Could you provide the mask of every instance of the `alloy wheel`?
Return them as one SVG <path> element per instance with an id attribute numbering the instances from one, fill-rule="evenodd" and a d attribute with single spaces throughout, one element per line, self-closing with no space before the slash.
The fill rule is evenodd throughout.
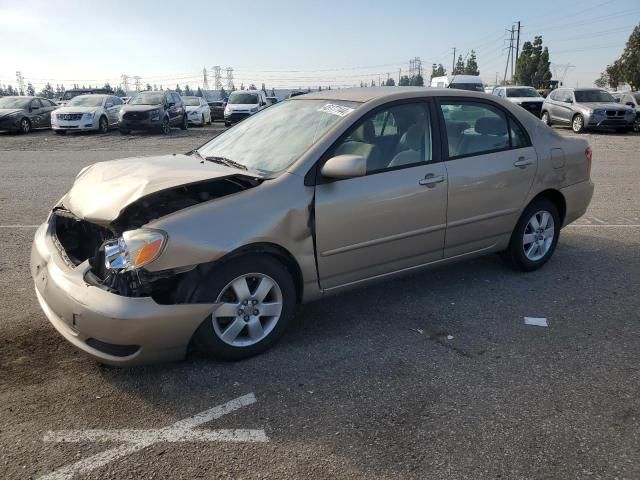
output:
<path id="1" fill-rule="evenodd" d="M 574 133 L 578 133 L 582 131 L 584 122 L 583 117 L 580 115 L 576 115 L 574 119 L 572 125 Z"/>
<path id="2" fill-rule="evenodd" d="M 108 124 L 106 118 L 102 117 L 99 122 L 99 131 L 102 133 L 107 133 L 108 131 Z"/>
<path id="3" fill-rule="evenodd" d="M 212 315 L 213 329 L 218 337 L 227 344 L 236 347 L 246 347 L 256 344 L 264 339 L 272 332 L 279 320 L 283 309 L 283 295 L 280 287 L 274 279 L 266 275 L 257 273 L 250 273 L 239 276 L 224 287 L 215 302 L 221 304 Z"/>
<path id="4" fill-rule="evenodd" d="M 20 126 L 22 133 L 29 133 L 31 129 L 31 125 L 28 119 L 24 118 L 21 121 Z"/>
<path id="5" fill-rule="evenodd" d="M 548 211 L 542 210 L 535 213 L 529 220 L 525 228 L 522 245 L 525 256 L 531 261 L 538 261 L 545 257 L 551 248 L 554 239 L 555 229 L 553 216 Z"/>
<path id="6" fill-rule="evenodd" d="M 162 132 L 165 134 L 169 134 L 171 130 L 170 124 L 168 120 L 169 119 L 164 119 L 162 125 Z"/>

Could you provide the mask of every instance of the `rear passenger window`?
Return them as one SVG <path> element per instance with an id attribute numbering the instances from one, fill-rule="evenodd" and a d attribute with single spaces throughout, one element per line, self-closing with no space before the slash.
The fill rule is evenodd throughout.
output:
<path id="1" fill-rule="evenodd" d="M 499 109 L 486 104 L 461 101 L 442 102 L 441 107 L 444 118 L 448 144 L 449 158 L 454 158 L 509 149 L 510 144 L 508 123 L 505 114 Z"/>
<path id="2" fill-rule="evenodd" d="M 511 145 L 512 148 L 522 148 L 531 146 L 531 143 L 529 137 L 519 124 L 514 121 L 510 119 L 509 123 L 510 127 Z"/>

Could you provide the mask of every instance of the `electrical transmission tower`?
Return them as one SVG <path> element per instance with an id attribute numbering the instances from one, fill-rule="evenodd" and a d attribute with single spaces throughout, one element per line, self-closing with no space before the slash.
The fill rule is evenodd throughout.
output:
<path id="1" fill-rule="evenodd" d="M 135 88 L 136 91 L 140 91 L 141 89 L 141 77 L 139 76 L 133 76 Z"/>
<path id="2" fill-rule="evenodd" d="M 421 58 L 419 57 L 415 57 L 412 59 L 410 59 L 409 64 L 409 75 L 410 77 L 414 77 L 418 75 L 422 76 L 422 67 Z"/>
<path id="3" fill-rule="evenodd" d="M 121 77 L 121 81 L 122 89 L 126 92 L 130 91 L 129 90 L 129 76 L 125 74 L 122 74 Z"/>
<path id="4" fill-rule="evenodd" d="M 232 90 L 234 89 L 233 76 L 233 68 L 231 67 L 227 67 L 226 70 L 226 75 L 227 89 L 231 91 Z"/>
<path id="5" fill-rule="evenodd" d="M 203 77 L 203 89 L 205 90 L 209 90 L 209 86 L 208 82 L 207 73 L 206 67 L 202 69 Z"/>
<path id="6" fill-rule="evenodd" d="M 574 68 L 575 66 L 569 63 L 565 64 L 558 64 L 552 63 L 551 68 L 553 75 L 553 79 L 557 80 L 562 83 L 563 83 L 567 73 L 570 68 Z"/>
<path id="7" fill-rule="evenodd" d="M 24 88 L 25 90 L 24 83 L 24 78 L 21 72 L 22 71 L 16 71 L 16 82 L 18 86 L 19 91 L 21 95 L 24 95 Z"/>
<path id="8" fill-rule="evenodd" d="M 221 90 L 223 87 L 221 71 L 221 67 L 219 66 L 213 66 L 215 87 L 216 90 Z"/>

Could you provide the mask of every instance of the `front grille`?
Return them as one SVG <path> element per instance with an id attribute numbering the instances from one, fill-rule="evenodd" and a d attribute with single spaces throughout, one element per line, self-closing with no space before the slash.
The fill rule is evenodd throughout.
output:
<path id="1" fill-rule="evenodd" d="M 247 113 L 234 112 L 230 114 L 225 116 L 225 119 L 228 120 L 235 121 L 239 121 L 244 119 L 250 116 L 250 115 L 251 114 Z"/>
<path id="2" fill-rule="evenodd" d="M 123 116 L 124 120 L 144 120 L 148 118 L 148 112 L 125 112 Z"/>
<path id="3" fill-rule="evenodd" d="M 57 114 L 57 119 L 60 120 L 72 121 L 76 121 L 81 119 L 83 115 L 82 113 L 70 113 L 68 114 Z"/>
<path id="4" fill-rule="evenodd" d="M 606 110 L 606 113 L 607 117 L 624 117 L 625 115 L 625 111 L 621 110 Z"/>
<path id="5" fill-rule="evenodd" d="M 522 102 L 522 107 L 526 109 L 528 111 L 537 115 L 539 115 L 541 111 L 542 103 L 540 102 Z"/>

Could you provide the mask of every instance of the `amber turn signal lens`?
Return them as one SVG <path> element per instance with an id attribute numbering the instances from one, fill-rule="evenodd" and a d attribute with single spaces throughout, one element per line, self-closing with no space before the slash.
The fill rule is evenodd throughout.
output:
<path id="1" fill-rule="evenodd" d="M 149 262 L 154 259 L 159 252 L 162 246 L 162 240 L 156 240 L 147 244 L 140 249 L 136 256 L 134 264 L 137 266 L 143 265 Z"/>

